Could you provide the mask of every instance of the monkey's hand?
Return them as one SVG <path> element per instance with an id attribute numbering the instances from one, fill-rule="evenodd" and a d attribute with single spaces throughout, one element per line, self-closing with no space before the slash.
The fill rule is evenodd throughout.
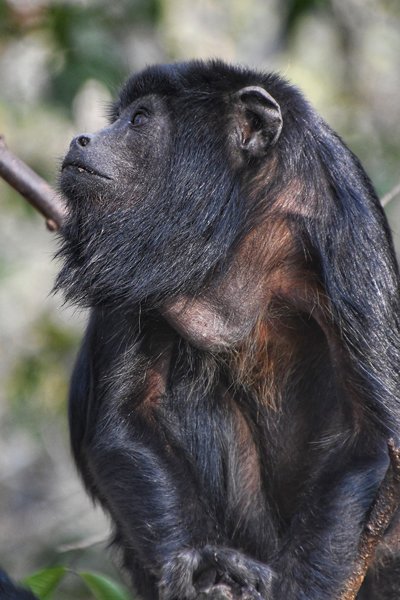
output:
<path id="1" fill-rule="evenodd" d="M 267 600 L 270 596 L 273 576 L 273 572 L 267 565 L 252 559 L 237 551 L 226 547 L 206 546 L 200 550 L 185 550 L 177 553 L 163 566 L 159 587 L 161 600 Z"/>

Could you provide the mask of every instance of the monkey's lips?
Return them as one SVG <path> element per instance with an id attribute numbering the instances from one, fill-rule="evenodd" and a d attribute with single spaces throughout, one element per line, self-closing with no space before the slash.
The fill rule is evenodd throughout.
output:
<path id="1" fill-rule="evenodd" d="M 76 171 L 81 174 L 87 174 L 109 180 L 112 180 L 112 178 L 106 174 L 98 171 L 90 166 L 85 164 L 82 162 L 75 160 L 71 160 L 66 158 L 62 164 L 61 171 L 63 174 L 67 170 L 71 170 Z"/>

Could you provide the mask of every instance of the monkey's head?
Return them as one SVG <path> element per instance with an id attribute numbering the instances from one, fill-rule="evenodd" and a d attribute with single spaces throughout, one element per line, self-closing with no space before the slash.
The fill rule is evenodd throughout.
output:
<path id="1" fill-rule="evenodd" d="M 236 246 L 251 229 L 259 212 L 265 210 L 258 199 L 266 199 L 266 190 L 283 184 L 273 176 L 278 162 L 281 170 L 290 169 L 296 133 L 291 135 L 291 158 L 286 158 L 289 142 L 285 130 L 285 113 L 304 115 L 309 109 L 298 92 L 274 75 L 266 75 L 216 62 L 190 62 L 171 66 L 153 67 L 128 79 L 112 109 L 110 124 L 95 134 L 82 134 L 73 139 L 62 166 L 61 187 L 69 205 L 69 218 L 63 232 L 64 243 L 61 252 L 65 262 L 56 286 L 64 288 L 67 298 L 91 306 L 105 304 L 129 306 L 144 300 L 155 305 L 179 294 L 196 294 L 214 277 L 225 270 Z M 298 128 L 300 132 L 302 117 L 298 116 Z"/>

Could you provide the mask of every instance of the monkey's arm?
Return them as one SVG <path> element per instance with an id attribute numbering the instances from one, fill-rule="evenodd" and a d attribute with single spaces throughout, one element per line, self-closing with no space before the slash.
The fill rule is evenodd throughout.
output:
<path id="1" fill-rule="evenodd" d="M 75 458 L 88 490 L 112 516 L 116 524 L 117 536 L 125 552 L 125 562 L 137 586 L 145 597 L 153 598 L 157 586 L 163 599 L 195 598 L 200 589 L 216 587 L 221 584 L 246 588 L 249 599 L 262 600 L 258 590 L 270 591 L 272 572 L 268 567 L 224 546 L 220 546 L 218 527 L 204 490 L 198 481 L 190 453 L 174 436 L 170 426 L 176 417 L 161 405 L 166 386 L 165 355 L 160 329 L 163 325 L 157 324 L 158 342 L 147 338 L 146 328 L 152 328 L 142 320 L 139 334 L 133 333 L 127 341 L 116 327 L 116 323 L 100 314 L 93 314 L 73 375 L 70 399 L 70 426 Z M 152 592 L 142 590 L 143 571 L 148 579 Z M 114 372 L 120 373 L 117 381 L 113 376 Z M 205 571 L 209 576 L 199 579 Z"/>
<path id="2" fill-rule="evenodd" d="M 69 404 L 70 427 L 72 446 L 78 468 L 91 495 L 100 500 L 113 515 L 128 540 L 148 564 L 158 563 L 173 550 L 190 544 L 189 536 L 186 532 L 183 497 L 190 504 L 189 483 L 185 478 L 184 490 L 179 488 L 178 475 L 173 473 L 177 468 L 165 447 L 165 440 L 155 421 L 151 426 L 153 416 L 148 383 L 151 378 L 150 367 L 146 359 L 132 343 L 130 350 L 120 350 L 124 344 L 120 340 L 118 349 L 112 341 L 120 337 L 115 329 L 115 322 L 98 311 L 93 313 L 72 376 Z M 132 370 L 125 373 L 124 381 L 113 379 L 113 369 L 123 370 L 128 360 L 132 362 Z M 152 389 L 155 405 L 157 401 L 158 390 Z"/>

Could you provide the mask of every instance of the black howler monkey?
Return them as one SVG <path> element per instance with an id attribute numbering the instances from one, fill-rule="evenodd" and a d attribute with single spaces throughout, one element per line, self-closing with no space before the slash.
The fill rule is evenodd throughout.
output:
<path id="1" fill-rule="evenodd" d="M 87 488 L 112 516 L 126 566 L 139 592 L 148 600 L 191 600 L 205 584 L 208 588 L 231 581 L 247 589 L 248 597 L 288 600 L 334 599 L 348 575 L 363 524 L 387 464 L 386 440 L 400 434 L 399 373 L 399 277 L 388 226 L 371 184 L 354 156 L 294 88 L 275 75 L 266 75 L 216 62 L 193 62 L 151 68 L 129 79 L 112 109 L 110 125 L 97 133 L 75 137 L 62 166 L 61 184 L 70 208 L 62 252 L 65 262 L 57 283 L 69 300 L 92 307 L 90 322 L 71 383 L 70 418 L 73 451 Z M 385 597 L 382 584 L 373 597 Z M 400 598 L 400 580 L 393 597 Z"/>
<path id="2" fill-rule="evenodd" d="M 69 206 L 69 219 L 63 231 L 63 267 L 57 282 L 69 300 L 91 308 L 90 320 L 73 376 L 70 398 L 71 441 L 76 461 L 89 492 L 111 515 L 127 569 L 141 596 L 147 600 L 193 600 L 202 591 L 215 598 L 222 583 L 242 588 L 245 598 L 280 600 L 335 600 L 350 572 L 363 524 L 387 465 L 386 439 L 400 440 L 399 367 L 399 276 L 388 226 L 374 190 L 357 159 L 295 89 L 279 77 L 212 61 L 151 67 L 127 80 L 112 110 L 110 124 L 97 133 L 79 135 L 72 142 L 62 167 L 61 185 Z M 371 571 L 358 598 L 391 599 L 400 598 L 400 560 L 395 554 Z"/>

